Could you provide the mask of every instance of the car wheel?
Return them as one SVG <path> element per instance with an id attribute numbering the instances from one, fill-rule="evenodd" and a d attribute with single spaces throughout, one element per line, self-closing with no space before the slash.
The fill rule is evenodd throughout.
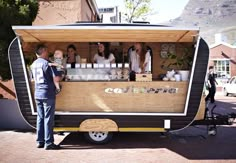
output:
<path id="1" fill-rule="evenodd" d="M 229 95 L 225 87 L 224 89 L 224 95 L 227 96 Z"/>
<path id="2" fill-rule="evenodd" d="M 86 139 L 87 140 L 92 143 L 97 144 L 104 144 L 108 142 L 112 139 L 113 134 L 110 132 L 93 131 L 92 131 L 84 133 L 84 135 Z"/>

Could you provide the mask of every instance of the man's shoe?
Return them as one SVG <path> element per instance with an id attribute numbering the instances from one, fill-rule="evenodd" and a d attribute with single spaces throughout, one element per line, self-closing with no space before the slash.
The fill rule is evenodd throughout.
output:
<path id="1" fill-rule="evenodd" d="M 44 148 L 44 144 L 42 143 L 38 143 L 37 146 L 37 148 Z"/>
<path id="2" fill-rule="evenodd" d="M 51 144 L 47 146 L 45 146 L 45 150 L 56 150 L 61 149 L 60 145 Z"/>

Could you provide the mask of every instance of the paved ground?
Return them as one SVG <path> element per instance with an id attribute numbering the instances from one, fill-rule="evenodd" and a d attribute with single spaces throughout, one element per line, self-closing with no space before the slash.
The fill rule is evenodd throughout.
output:
<path id="1" fill-rule="evenodd" d="M 165 162 L 182 162 L 197 162 L 201 161 L 208 162 L 236 162 L 236 124 L 232 126 L 222 126 L 218 127 L 218 132 L 217 136 L 207 136 L 206 127 L 202 126 L 194 127 L 190 127 L 184 130 L 174 133 L 170 133 L 165 137 L 161 137 L 159 133 L 116 133 L 111 143 L 104 145 L 93 145 L 86 142 L 81 133 L 76 133 L 66 134 L 63 136 L 55 135 L 55 143 L 60 143 L 64 149 L 57 151 L 47 151 L 35 148 L 35 133 L 31 132 L 13 131 L 0 131 L 0 162 L 81 162 L 85 163 L 89 162 L 114 163 L 114 162 L 127 163 Z M 216 112 L 227 113 L 236 112 L 236 97 L 230 97 L 226 98 L 218 94 L 217 99 L 217 105 Z"/>

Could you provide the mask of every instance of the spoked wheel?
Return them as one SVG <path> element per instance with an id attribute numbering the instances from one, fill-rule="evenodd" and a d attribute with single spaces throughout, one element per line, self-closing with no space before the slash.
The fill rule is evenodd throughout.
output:
<path id="1" fill-rule="evenodd" d="M 104 144 L 111 140 L 113 134 L 109 132 L 93 131 L 89 131 L 91 132 L 87 132 L 84 134 L 86 139 L 90 142 L 92 143 L 99 144 Z"/>

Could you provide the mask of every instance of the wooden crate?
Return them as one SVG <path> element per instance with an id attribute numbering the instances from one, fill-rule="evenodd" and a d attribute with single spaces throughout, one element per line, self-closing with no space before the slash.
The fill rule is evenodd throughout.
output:
<path id="1" fill-rule="evenodd" d="M 135 80 L 138 81 L 145 82 L 152 81 L 152 74 L 136 74 L 136 76 Z"/>

